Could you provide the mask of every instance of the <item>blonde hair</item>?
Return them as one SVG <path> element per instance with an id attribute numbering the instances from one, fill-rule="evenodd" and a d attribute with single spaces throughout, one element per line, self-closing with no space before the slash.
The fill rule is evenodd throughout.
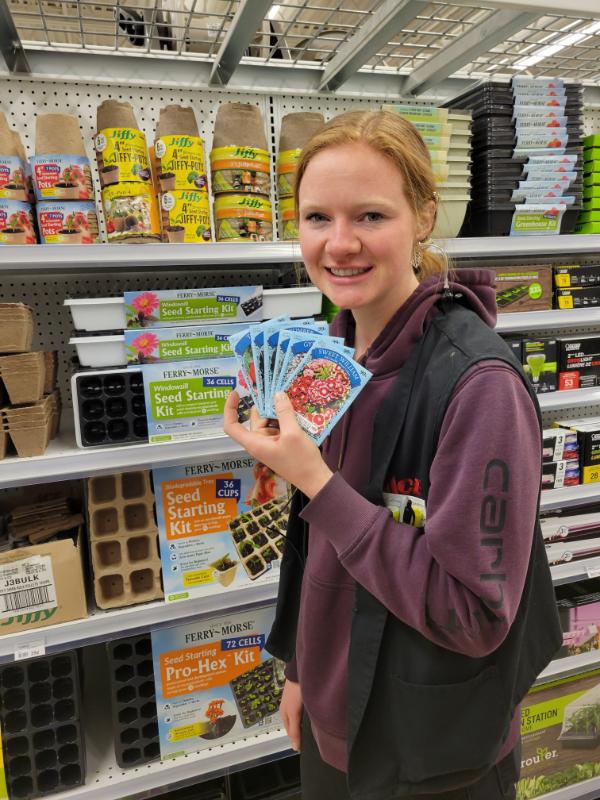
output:
<path id="1" fill-rule="evenodd" d="M 350 143 L 365 143 L 389 158 L 401 172 L 404 180 L 405 196 L 414 215 L 419 219 L 427 203 L 433 199 L 437 203 L 436 184 L 428 150 L 420 134 L 414 125 L 396 113 L 385 111 L 350 111 L 333 118 L 306 143 L 297 166 L 294 194 L 296 213 L 299 207 L 299 190 L 303 176 L 311 160 L 324 149 Z M 417 243 L 416 248 L 420 249 L 422 256 L 420 266 L 416 273 L 419 280 L 435 275 L 448 273 L 448 259 L 438 247 L 435 252 Z M 418 257 L 413 249 L 413 263 L 418 263 Z"/>

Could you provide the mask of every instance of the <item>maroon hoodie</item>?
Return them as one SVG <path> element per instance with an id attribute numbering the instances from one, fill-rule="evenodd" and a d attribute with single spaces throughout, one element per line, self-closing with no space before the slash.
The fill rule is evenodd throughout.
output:
<path id="1" fill-rule="evenodd" d="M 441 430 L 437 452 L 431 470 L 424 531 L 394 521 L 389 511 L 366 500 L 359 492 L 368 484 L 371 470 L 371 434 L 376 411 L 408 356 L 434 316 L 442 287 L 438 277 L 424 281 L 399 309 L 361 360 L 374 375 L 325 443 L 322 456 L 335 474 L 301 513 L 310 526 L 309 550 L 303 580 L 295 659 L 286 668 L 287 677 L 300 683 L 304 704 L 323 760 L 338 769 L 346 771 L 347 666 L 355 582 L 362 584 L 397 617 L 440 646 L 473 657 L 484 656 L 499 647 L 516 615 L 526 576 L 536 512 L 541 468 L 539 427 L 534 406 L 518 374 L 502 361 L 482 361 L 466 372 L 452 394 Z M 496 618 L 490 619 L 489 606 L 482 600 L 490 591 L 479 579 L 486 569 L 479 566 L 480 550 L 472 545 L 479 527 L 480 498 L 473 493 L 483 485 L 482 472 L 493 457 L 507 462 L 513 476 L 506 528 L 504 603 Z M 470 269 L 454 272 L 453 290 L 462 294 L 461 300 L 493 328 L 497 316 L 492 273 Z M 354 321 L 350 311 L 340 312 L 331 326 L 331 334 L 344 337 L 351 346 L 354 340 Z M 512 750 L 519 737 L 520 714 L 518 709 L 499 759 Z M 447 630 L 448 597 L 458 614 L 454 631 Z M 441 625 L 428 626 L 428 618 Z"/>

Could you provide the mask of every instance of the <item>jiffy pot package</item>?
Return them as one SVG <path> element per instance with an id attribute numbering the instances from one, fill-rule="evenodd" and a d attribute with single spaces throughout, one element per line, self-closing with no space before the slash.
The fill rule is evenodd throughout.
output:
<path id="1" fill-rule="evenodd" d="M 251 585 L 254 581 L 277 583 L 288 516 L 288 488 L 285 482 L 264 465 L 247 456 L 203 461 L 187 466 L 159 469 L 153 471 L 165 595 L 166 601 L 171 602 L 239 589 Z"/>
<path id="2" fill-rule="evenodd" d="M 168 758 L 238 740 L 277 729 L 281 724 L 278 712 L 284 681 L 283 664 L 270 656 L 265 649 L 265 642 L 274 619 L 274 607 L 264 607 L 244 612 L 225 615 L 152 632 L 152 641 L 161 759 Z"/>

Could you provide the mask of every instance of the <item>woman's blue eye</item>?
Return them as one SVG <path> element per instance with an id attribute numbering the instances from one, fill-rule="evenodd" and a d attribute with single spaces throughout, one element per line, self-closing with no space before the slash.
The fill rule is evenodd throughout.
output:
<path id="1" fill-rule="evenodd" d="M 365 213 L 364 217 L 367 222 L 376 222 L 382 219 L 383 219 L 383 215 L 381 213 L 377 212 L 369 212 Z"/>
<path id="2" fill-rule="evenodd" d="M 315 212 L 308 214 L 306 218 L 309 221 L 320 222 L 325 220 L 324 216 L 316 212 Z"/>

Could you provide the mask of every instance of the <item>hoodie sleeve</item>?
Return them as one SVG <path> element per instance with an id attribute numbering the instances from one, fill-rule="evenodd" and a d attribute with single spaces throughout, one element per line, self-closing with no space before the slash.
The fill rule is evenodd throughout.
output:
<path id="1" fill-rule="evenodd" d="M 369 502 L 336 473 L 301 513 L 311 526 L 311 534 L 327 536 L 343 566 L 353 578 L 379 599 L 394 615 L 437 644 L 472 657 L 484 656 L 500 646 L 517 612 L 525 580 L 531 548 L 541 476 L 541 443 L 537 415 L 530 397 L 517 374 L 502 362 L 488 361 L 475 366 L 463 376 L 450 401 L 443 423 L 437 450 L 431 469 L 425 529 L 395 522 L 387 509 Z"/>

